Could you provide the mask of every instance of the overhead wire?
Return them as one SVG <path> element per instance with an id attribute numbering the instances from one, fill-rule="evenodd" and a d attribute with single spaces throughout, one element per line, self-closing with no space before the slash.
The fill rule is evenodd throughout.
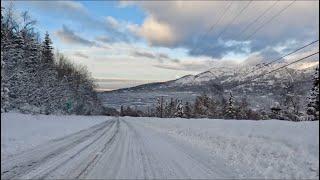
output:
<path id="1" fill-rule="evenodd" d="M 214 29 L 217 25 L 219 23 L 229 10 L 233 3 L 233 1 L 231 2 L 227 5 L 225 10 L 223 12 L 219 19 L 212 25 L 210 27 L 206 32 L 200 39 L 200 40 L 197 41 L 200 42 L 204 40 L 213 29 L 214 31 Z M 194 48 L 193 51 L 194 51 L 198 50 L 199 46 L 196 46 L 195 50 Z"/>
<path id="2" fill-rule="evenodd" d="M 245 81 L 230 88 L 230 90 L 235 88 L 241 85 L 247 84 L 255 80 L 268 74 L 270 74 L 279 70 L 286 67 L 299 62 L 304 60 L 317 54 L 319 54 L 319 50 L 318 52 L 313 53 L 307 56 L 306 56 L 294 61 L 280 67 L 270 71 L 266 73 L 261 74 L 252 79 Z"/>
<path id="3" fill-rule="evenodd" d="M 317 42 L 319 42 L 319 38 L 318 40 L 313 41 L 297 49 L 295 49 L 295 50 L 288 53 L 284 55 L 269 62 L 265 64 L 264 65 L 264 66 L 258 68 L 250 72 L 251 73 L 252 73 L 258 70 L 263 68 L 264 67 L 268 66 L 273 63 L 282 59 L 287 56 L 291 55 L 303 49 L 316 43 Z"/>
<path id="4" fill-rule="evenodd" d="M 255 19 L 250 23 L 243 29 L 241 30 L 243 31 L 239 31 L 241 32 L 236 35 L 238 36 L 242 34 L 247 30 L 255 23 L 259 20 L 268 12 L 280 1 L 278 0 L 276 1 L 268 7 Z"/>
<path id="5" fill-rule="evenodd" d="M 296 0 L 294 0 L 279 11 L 269 19 L 267 20 L 257 28 L 250 34 L 245 38 L 244 39 L 243 41 L 246 41 L 256 34 L 257 32 L 267 24 L 269 23 L 277 17 L 279 16 L 286 10 L 296 2 Z"/>
<path id="6" fill-rule="evenodd" d="M 218 40 L 224 32 L 226 32 L 229 27 L 233 22 L 234 24 L 234 22 L 238 17 L 239 19 L 239 17 L 249 6 L 252 2 L 252 0 L 250 1 L 240 10 L 238 14 L 235 14 L 237 15 L 233 17 L 233 18 L 225 27 L 219 34 L 216 39 Z"/>

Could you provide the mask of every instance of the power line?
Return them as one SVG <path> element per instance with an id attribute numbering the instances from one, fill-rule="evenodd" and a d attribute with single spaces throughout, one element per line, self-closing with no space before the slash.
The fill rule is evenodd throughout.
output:
<path id="1" fill-rule="evenodd" d="M 200 42 L 205 39 L 205 37 L 210 33 L 208 32 L 212 31 L 225 15 L 229 10 L 233 3 L 233 1 L 229 3 L 224 11 L 218 20 L 211 26 L 201 38 L 201 39 L 197 41 Z M 197 50 L 199 47 L 198 45 L 193 51 Z"/>
<path id="2" fill-rule="evenodd" d="M 316 40 L 312 42 L 297 49 L 295 49 L 295 50 L 280 57 L 271 61 L 266 64 L 264 64 L 264 66 L 258 68 L 250 72 L 249 74 L 254 72 L 260 69 L 262 69 L 262 68 L 271 64 L 284 58 L 285 57 L 295 53 L 296 52 L 309 46 L 317 42 L 319 42 L 319 38 L 318 40 Z"/>
<path id="3" fill-rule="evenodd" d="M 246 81 L 245 81 L 230 88 L 231 89 L 232 89 L 241 85 L 246 84 L 259 78 L 268 74 L 272 73 L 288 66 L 299 62 L 305 59 L 315 55 L 320 53 L 319 52 L 318 50 L 318 52 L 310 54 L 310 55 L 304 57 L 290 63 L 282 66 L 273 70 L 270 71 L 266 73 L 261 74 L 250 80 Z"/>
<path id="4" fill-rule="evenodd" d="M 293 1 L 289 4 L 283 8 L 277 13 L 268 20 L 261 25 L 248 36 L 246 37 L 244 41 L 246 41 L 254 35 L 263 27 L 267 24 L 269 23 L 278 16 L 290 7 L 296 0 Z"/>
<path id="5" fill-rule="evenodd" d="M 216 39 L 218 39 L 229 27 L 244 11 L 244 10 L 248 8 L 248 7 L 252 2 L 252 0 L 248 2 L 245 6 L 245 7 L 242 8 L 240 12 L 239 10 L 239 13 L 235 16 L 234 17 L 225 27 L 220 33 Z"/>
<path id="6" fill-rule="evenodd" d="M 314 53 L 299 59 L 288 64 L 280 67 L 264 74 L 263 75 L 263 76 L 271 73 L 283 68 L 296 63 L 301 61 L 305 59 L 315 55 L 319 53 L 319 51 Z"/>
<path id="7" fill-rule="evenodd" d="M 277 4 L 279 0 L 276 1 L 270 6 L 262 13 L 253 21 L 246 26 L 241 32 L 237 34 L 237 36 L 241 35 L 243 33 L 248 29 L 255 23 L 259 20 L 268 12 Z"/>

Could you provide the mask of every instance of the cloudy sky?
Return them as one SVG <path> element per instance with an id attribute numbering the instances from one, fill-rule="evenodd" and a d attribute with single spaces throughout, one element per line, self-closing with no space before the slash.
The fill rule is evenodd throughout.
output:
<path id="1" fill-rule="evenodd" d="M 319 6 L 318 1 L 222 1 L 189 1 L 185 2 L 177 1 L 138 1 L 134 2 L 126 1 L 15 1 L 14 5 L 17 10 L 29 11 L 32 17 L 38 21 L 37 26 L 41 33 L 49 32 L 53 40 L 55 49 L 67 55 L 73 62 L 86 65 L 94 78 L 99 79 L 99 83 L 103 89 L 114 89 L 149 82 L 171 80 L 189 74 L 195 74 L 213 67 L 219 67 L 223 65 L 235 65 L 254 64 L 272 59 L 318 39 L 319 35 Z M 309 51 L 319 48 L 315 46 L 305 50 Z M 4 1 L 5 5 L 10 1 Z"/>

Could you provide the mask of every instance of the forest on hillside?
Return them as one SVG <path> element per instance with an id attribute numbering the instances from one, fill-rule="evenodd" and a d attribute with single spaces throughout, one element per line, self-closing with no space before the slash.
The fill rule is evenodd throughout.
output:
<path id="1" fill-rule="evenodd" d="M 28 113 L 55 114 L 80 114 L 87 115 L 103 113 L 103 108 L 94 89 L 95 85 L 89 73 L 84 66 L 75 65 L 60 53 L 54 53 L 54 49 L 52 45 L 52 41 L 48 33 L 45 34 L 43 40 L 35 27 L 36 21 L 30 17 L 29 12 L 15 12 L 13 7 L 1 8 L 1 112 L 14 111 L 18 111 Z"/>

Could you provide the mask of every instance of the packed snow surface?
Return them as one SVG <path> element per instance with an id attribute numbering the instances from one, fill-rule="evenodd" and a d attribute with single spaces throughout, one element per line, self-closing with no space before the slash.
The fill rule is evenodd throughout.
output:
<path id="1" fill-rule="evenodd" d="M 102 122 L 106 120 L 106 116 L 67 116 L 29 115 L 18 113 L 1 113 L 1 156 L 6 155 L 11 155 L 36 146 L 47 141 L 65 136 L 76 132 Z"/>
<path id="2" fill-rule="evenodd" d="M 74 116 L 38 116 L 15 114 L 8 114 L 2 114 L 1 127 L 1 139 L 5 141 L 0 145 L 8 150 L 2 152 L 1 171 L 1 178 L 45 178 L 58 179 L 56 178 L 109 179 L 119 178 L 126 179 L 140 179 L 144 178 L 151 179 L 187 179 L 256 178 L 285 178 L 290 179 L 294 178 L 319 179 L 319 122 L 293 122 L 274 120 L 259 121 L 241 120 L 187 119 L 164 119 L 154 118 Z M 16 142 L 35 142 L 35 145 L 29 146 Z M 44 139 L 39 135 L 45 135 Z"/>

